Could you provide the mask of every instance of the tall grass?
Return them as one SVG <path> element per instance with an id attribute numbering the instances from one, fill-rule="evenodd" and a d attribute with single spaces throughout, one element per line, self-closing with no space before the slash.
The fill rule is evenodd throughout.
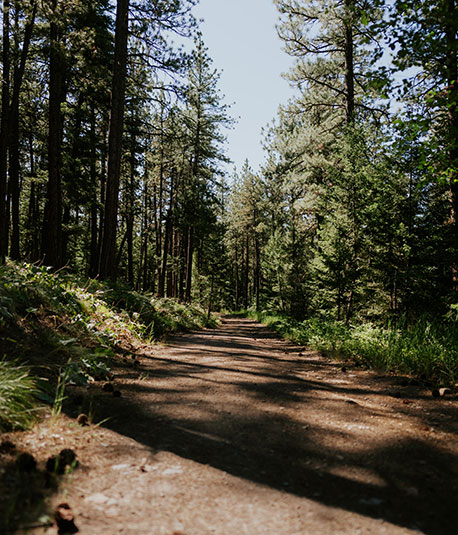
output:
<path id="1" fill-rule="evenodd" d="M 300 322 L 287 317 L 261 312 L 256 313 L 250 312 L 248 314 L 277 331 L 282 336 L 298 344 L 302 344 L 334 357 L 349 358 L 361 365 L 387 371 L 414 375 L 437 384 L 455 384 L 458 380 L 458 321 L 451 319 L 440 321 L 433 321 L 423 318 L 410 325 L 402 321 L 384 326 L 367 323 L 358 323 L 347 325 L 341 322 L 313 318 Z"/>
<path id="2" fill-rule="evenodd" d="M 34 380 L 30 377 L 27 369 L 14 363 L 8 362 L 3 359 L 0 362 L 0 431 L 8 431 L 28 428 L 35 421 L 35 414 L 34 409 L 36 405 L 36 400 L 33 395 L 36 394 L 36 388 Z"/>

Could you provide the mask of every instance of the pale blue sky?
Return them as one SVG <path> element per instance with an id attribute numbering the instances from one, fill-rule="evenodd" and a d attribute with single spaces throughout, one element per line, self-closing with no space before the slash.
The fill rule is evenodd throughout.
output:
<path id="1" fill-rule="evenodd" d="M 281 43 L 276 34 L 277 11 L 271 0 L 200 0 L 200 4 L 194 9 L 195 17 L 205 19 L 200 26 L 205 43 L 216 68 L 223 71 L 220 82 L 220 88 L 225 97 L 225 103 L 234 103 L 231 109 L 232 116 L 239 119 L 233 130 L 227 131 L 227 154 L 233 161 L 239 170 L 247 157 L 255 171 L 263 161 L 264 156 L 261 146 L 261 129 L 275 117 L 279 104 L 286 102 L 292 93 L 287 82 L 281 77 L 281 73 L 287 71 L 292 60 L 282 51 Z"/>

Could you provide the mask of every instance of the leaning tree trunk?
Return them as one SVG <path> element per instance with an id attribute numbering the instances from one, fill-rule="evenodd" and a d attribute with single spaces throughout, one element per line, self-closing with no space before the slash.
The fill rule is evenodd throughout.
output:
<path id="1" fill-rule="evenodd" d="M 127 64 L 128 20 L 129 0 L 117 0 L 117 6 L 113 76 L 112 85 L 110 122 L 108 148 L 108 171 L 107 176 L 103 232 L 99 273 L 101 279 L 116 279 L 116 245 L 117 223 L 121 166 L 123 129 Z"/>

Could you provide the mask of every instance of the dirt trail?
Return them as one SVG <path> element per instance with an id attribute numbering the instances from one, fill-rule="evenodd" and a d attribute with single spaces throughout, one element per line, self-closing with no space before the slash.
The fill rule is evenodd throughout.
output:
<path id="1" fill-rule="evenodd" d="M 98 418 L 111 417 L 106 423 L 90 432 L 90 440 L 74 444 L 81 464 L 53 501 L 68 501 L 75 511 L 77 525 L 83 535 L 127 534 L 144 535 L 239 535 L 405 534 L 450 535 L 458 532 L 458 398 L 433 399 L 430 392 L 416 385 L 402 386 L 399 379 L 359 369 L 342 370 L 342 364 L 281 341 L 263 326 L 251 320 L 227 317 L 220 328 L 182 335 L 171 339 L 166 346 L 145 347 L 139 356 L 139 367 L 118 372 L 122 398 L 116 399 L 99 390 L 95 397 Z M 34 532 L 55 534 L 55 527 Z"/>

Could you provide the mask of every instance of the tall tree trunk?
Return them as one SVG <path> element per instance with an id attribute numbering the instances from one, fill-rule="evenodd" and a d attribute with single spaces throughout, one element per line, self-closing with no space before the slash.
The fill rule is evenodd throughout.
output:
<path id="1" fill-rule="evenodd" d="M 186 257 L 186 280 L 185 301 L 190 303 L 191 299 L 192 279 L 192 266 L 193 262 L 194 242 L 194 230 L 191 225 L 188 232 L 188 239 Z"/>
<path id="2" fill-rule="evenodd" d="M 249 237 L 247 232 L 246 239 L 246 247 L 245 268 L 245 272 L 244 303 L 245 309 L 248 309 L 249 297 Z"/>
<path id="3" fill-rule="evenodd" d="M 259 311 L 260 307 L 260 249 L 259 240 L 257 236 L 255 238 L 255 266 L 256 264 L 255 273 L 255 284 L 256 304 L 256 311 Z"/>
<path id="4" fill-rule="evenodd" d="M 61 104 L 63 99 L 64 69 L 64 60 L 60 42 L 61 36 L 58 20 L 59 16 L 57 12 L 58 0 L 52 0 L 51 4 L 52 8 L 50 31 L 49 91 L 49 116 L 48 139 L 48 178 L 42 237 L 42 252 L 44 263 L 56 268 L 61 267 L 62 261 L 62 202 L 61 179 L 61 156 L 62 122 Z"/>
<path id="5" fill-rule="evenodd" d="M 162 263 L 159 280 L 158 287 L 158 297 L 164 297 L 165 291 L 165 282 L 166 278 L 168 257 L 170 237 L 171 231 L 171 223 L 172 211 L 170 206 L 166 217 L 165 232 L 163 242 Z"/>
<path id="6" fill-rule="evenodd" d="M 127 214 L 126 218 L 127 238 L 127 249 L 128 257 L 127 261 L 128 275 L 128 281 L 133 287 L 134 283 L 134 263 L 133 242 L 134 220 L 135 190 L 135 157 L 136 137 L 134 133 L 131 136 L 130 172 L 130 180 L 128 186 L 127 199 Z"/>
<path id="7" fill-rule="evenodd" d="M 161 256 L 162 246 L 162 230 L 163 208 L 164 173 L 164 108 L 161 101 L 160 133 L 160 155 L 159 178 L 159 187 L 158 198 L 154 200 L 157 201 L 157 208 L 155 205 L 155 225 L 156 247 L 156 255 L 159 260 Z M 165 276 L 161 272 L 162 268 L 159 264 L 158 269 L 158 285 L 161 285 L 161 276 L 162 278 L 162 291 L 163 293 L 164 285 L 163 281 Z"/>
<path id="8" fill-rule="evenodd" d="M 236 310 L 239 310 L 240 301 L 239 288 L 239 263 L 238 244 L 236 240 L 235 249 L 235 264 L 234 268 L 235 286 L 235 304 Z"/>
<path id="9" fill-rule="evenodd" d="M 97 262 L 95 275 L 99 273 L 99 269 L 101 256 L 102 241 L 103 237 L 104 217 L 104 209 L 106 186 L 107 168 L 106 164 L 107 144 L 104 142 L 102 146 L 100 157 L 100 164 L 101 168 L 100 173 L 100 189 L 99 218 L 98 234 L 97 245 Z M 106 138 L 106 130 L 104 130 L 104 141 Z"/>
<path id="10" fill-rule="evenodd" d="M 93 105 L 91 105 L 90 112 L 90 138 L 91 142 L 90 157 L 90 173 L 93 196 L 90 207 L 90 240 L 89 263 L 89 276 L 92 277 L 96 276 L 98 263 L 98 222 L 97 195 L 98 191 L 97 184 L 97 179 L 96 160 L 97 156 L 96 151 L 96 125 L 95 110 Z"/>
<path id="11" fill-rule="evenodd" d="M 448 106 L 449 140 L 449 146 L 450 190 L 451 209 L 450 212 L 450 220 L 452 227 L 454 247 L 454 260 L 452 268 L 452 284 L 454 291 L 458 290 L 458 262 L 457 258 L 458 254 L 458 56 L 458 42 L 456 24 L 456 4 L 455 0 L 448 0 L 447 5 L 448 14 L 447 19 L 448 23 L 446 27 L 447 50 Z"/>
<path id="12" fill-rule="evenodd" d="M 353 46 L 353 32 L 352 13 L 354 0 L 345 0 L 345 19 L 344 24 L 345 40 L 344 44 L 345 52 L 345 75 L 346 109 L 346 121 L 347 125 L 352 124 L 354 119 L 355 100 L 354 89 L 354 69 Z"/>
<path id="13" fill-rule="evenodd" d="M 12 226 L 10 254 L 11 258 L 18 260 L 20 257 L 20 233 L 19 210 L 20 193 L 19 180 L 20 171 L 19 148 L 19 114 L 20 92 L 24 75 L 26 63 L 34 26 L 37 7 L 37 1 L 32 4 L 32 11 L 29 18 L 26 23 L 24 33 L 24 38 L 19 63 L 15 65 L 13 79 L 13 87 L 10 110 L 9 171 L 9 176 L 11 196 Z M 17 14 L 19 7 L 19 2 L 15 1 Z"/>
<path id="14" fill-rule="evenodd" d="M 37 231 L 39 223 L 39 206 L 38 197 L 39 197 L 37 184 L 34 179 L 36 178 L 35 165 L 35 157 L 33 145 L 33 134 L 30 132 L 29 139 L 29 145 L 30 175 L 32 179 L 28 206 L 27 237 L 28 249 L 27 253 L 29 261 L 36 262 L 39 258 L 39 236 L 37 235 Z"/>
<path id="15" fill-rule="evenodd" d="M 114 61 L 112 86 L 108 152 L 108 168 L 106 190 L 103 234 L 99 274 L 102 279 L 116 279 L 116 243 L 119 187 L 120 183 L 123 130 L 127 61 L 128 23 L 129 0 L 117 0 Z"/>
<path id="16" fill-rule="evenodd" d="M 8 127 L 10 88 L 10 56 L 9 47 L 10 19 L 9 14 L 10 8 L 10 4 L 9 0 L 3 0 L 3 7 L 2 48 L 2 64 L 1 93 L 2 97 L 0 127 L 0 263 L 3 262 L 7 253 L 8 241 L 8 230 L 7 207 L 5 202 L 7 190 L 7 171 L 8 149 Z"/>

